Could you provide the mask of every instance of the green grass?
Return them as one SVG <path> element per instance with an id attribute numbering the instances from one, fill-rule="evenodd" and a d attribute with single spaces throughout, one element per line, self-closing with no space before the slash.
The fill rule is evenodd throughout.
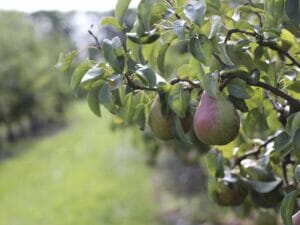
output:
<path id="1" fill-rule="evenodd" d="M 111 133 L 108 128 L 110 116 L 106 113 L 101 119 L 96 118 L 87 108 L 86 103 L 76 103 L 71 109 L 69 115 L 69 126 L 50 136 L 21 142 L 14 147 L 23 151 L 0 162 L 0 225 L 139 225 L 150 225 L 155 224 L 155 208 L 153 200 L 149 176 L 150 172 L 145 165 L 142 156 L 136 151 L 131 148 L 128 140 L 129 135 L 122 131 Z"/>

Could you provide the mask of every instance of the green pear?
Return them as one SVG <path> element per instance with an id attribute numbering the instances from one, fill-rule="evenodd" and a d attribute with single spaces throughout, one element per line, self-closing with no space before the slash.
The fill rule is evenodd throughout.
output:
<path id="1" fill-rule="evenodd" d="M 227 144 L 236 138 L 239 132 L 240 120 L 237 112 L 233 105 L 222 93 L 218 93 L 216 97 L 209 96 L 207 92 L 203 92 L 202 96 L 194 117 L 194 130 L 198 138 L 204 143 L 210 145 L 223 145 Z"/>
<path id="2" fill-rule="evenodd" d="M 160 139 L 165 140 L 169 140 L 174 138 L 174 135 L 172 129 L 174 121 L 175 114 L 172 112 L 166 117 L 164 117 L 161 111 L 161 104 L 159 96 L 157 96 L 154 100 L 151 107 L 148 120 L 149 126 L 154 136 L 155 136 Z M 181 119 L 181 124 L 184 131 L 185 132 L 187 132 L 190 128 L 192 123 L 192 119 L 190 115 L 190 114 L 185 117 L 185 118 Z"/>

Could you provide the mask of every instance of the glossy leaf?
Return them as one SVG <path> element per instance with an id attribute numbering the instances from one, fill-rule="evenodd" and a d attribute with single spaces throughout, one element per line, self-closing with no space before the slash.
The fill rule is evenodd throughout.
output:
<path id="1" fill-rule="evenodd" d="M 113 95 L 108 84 L 106 82 L 101 88 L 98 95 L 99 100 L 100 104 L 104 105 L 112 114 L 116 114 L 117 110 L 117 106 L 114 104 Z"/>
<path id="2" fill-rule="evenodd" d="M 115 17 L 108 16 L 108 17 L 103 18 L 101 21 L 101 26 L 110 26 L 116 28 L 118 30 L 122 30 L 122 26 L 119 23 L 118 19 Z"/>
<path id="3" fill-rule="evenodd" d="M 118 0 L 117 4 L 115 8 L 115 15 L 118 20 L 119 24 L 119 25 L 123 26 L 123 22 L 125 14 L 128 8 L 131 1 L 132 0 Z"/>
<path id="4" fill-rule="evenodd" d="M 205 35 L 201 34 L 194 34 L 192 33 L 190 37 L 190 49 L 191 53 L 195 58 L 203 63 L 203 64 L 208 65 L 209 65 L 212 59 L 213 49 L 212 43 L 210 41 Z"/>
<path id="5" fill-rule="evenodd" d="M 213 73 L 210 73 L 204 76 L 203 81 L 203 86 L 204 88 L 211 97 L 216 97 L 218 95 L 219 91 L 219 87 L 218 83 L 219 75 L 217 71 Z"/>
<path id="6" fill-rule="evenodd" d="M 76 92 L 78 88 L 83 77 L 89 69 L 93 66 L 95 62 L 90 60 L 87 60 L 79 65 L 75 70 L 72 76 L 71 81 L 71 87 L 74 92 Z"/>
<path id="7" fill-rule="evenodd" d="M 224 177 L 224 165 L 223 167 L 224 160 L 222 154 L 218 151 L 214 149 L 213 149 L 209 151 L 206 156 L 206 162 L 209 176 L 214 177 Z"/>
<path id="8" fill-rule="evenodd" d="M 259 193 L 268 193 L 274 190 L 279 186 L 282 184 L 282 179 L 278 177 L 275 180 L 271 181 L 262 181 L 247 179 L 243 178 L 243 181 L 249 185 L 254 190 Z"/>
<path id="9" fill-rule="evenodd" d="M 174 31 L 178 38 L 182 40 L 185 38 L 186 21 L 181 19 L 177 19 L 179 20 L 174 21 L 173 26 Z"/>
<path id="10" fill-rule="evenodd" d="M 293 225 L 292 216 L 294 212 L 296 205 L 296 199 L 299 195 L 300 194 L 300 190 L 295 190 L 286 195 L 281 204 L 280 209 L 282 219 L 285 225 Z"/>
<path id="11" fill-rule="evenodd" d="M 286 0 L 285 9 L 287 16 L 299 24 L 300 24 L 300 4 L 299 0 Z"/>
<path id="12" fill-rule="evenodd" d="M 237 78 L 233 79 L 232 79 L 228 85 L 227 86 L 227 87 L 229 94 L 237 98 L 242 99 L 248 99 L 252 97 L 253 93 L 253 89 L 248 85 L 247 85 L 245 81 Z"/>
<path id="13" fill-rule="evenodd" d="M 106 39 L 104 41 L 103 39 L 102 47 L 103 51 L 103 55 L 107 61 L 109 63 L 116 73 L 122 73 L 125 65 L 125 53 L 120 40 L 119 37 L 115 37 L 111 40 Z"/>
<path id="14" fill-rule="evenodd" d="M 140 35 L 136 33 L 126 33 L 126 35 L 128 38 L 128 39 L 137 44 L 150 44 L 156 41 L 160 36 L 160 35 L 155 28 L 154 30 L 147 32 L 145 32 Z"/>
<path id="15" fill-rule="evenodd" d="M 142 66 L 136 70 L 136 73 L 142 77 L 147 81 L 147 85 L 150 87 L 152 87 L 156 86 L 156 83 L 157 81 L 155 72 L 147 66 Z"/>
<path id="16" fill-rule="evenodd" d="M 216 15 L 211 17 L 211 28 L 209 36 L 209 39 L 214 38 L 220 30 L 223 25 L 222 18 L 220 16 Z"/>
<path id="17" fill-rule="evenodd" d="M 103 68 L 99 67 L 94 67 L 90 69 L 89 69 L 84 75 L 81 80 L 81 84 L 87 83 L 87 82 L 95 80 L 100 77 L 101 79 L 101 77 L 105 72 Z"/>
<path id="18" fill-rule="evenodd" d="M 184 91 L 184 88 L 182 84 L 178 83 L 174 85 L 173 84 L 172 88 L 169 93 L 168 98 L 168 104 L 172 110 L 173 111 L 181 118 L 184 118 L 186 115 L 187 108 L 189 103 L 189 95 L 187 91 Z"/>
<path id="19" fill-rule="evenodd" d="M 165 43 L 165 44 L 161 46 L 157 59 L 157 63 L 159 71 L 161 75 L 165 75 L 166 71 L 165 59 L 167 51 L 170 45 L 170 43 Z"/>
<path id="20" fill-rule="evenodd" d="M 295 80 L 297 81 L 293 81 L 293 83 L 292 83 L 286 87 L 287 89 L 293 91 L 297 93 L 300 93 L 300 80 Z"/>
<path id="21" fill-rule="evenodd" d="M 62 72 L 66 72 L 70 67 L 72 63 L 74 58 L 76 57 L 78 53 L 75 51 L 73 51 L 69 53 L 64 53 L 62 51 L 59 55 L 59 57 L 58 61 L 55 66 L 57 68 Z"/>
<path id="22" fill-rule="evenodd" d="M 98 95 L 99 93 L 99 88 L 95 88 L 88 92 L 88 93 L 87 99 L 88 105 L 90 109 L 96 116 L 101 117 L 101 113 L 99 101 Z"/>
<path id="23" fill-rule="evenodd" d="M 175 116 L 174 119 L 173 128 L 173 132 L 175 136 L 175 138 L 185 145 L 187 146 L 192 144 L 192 143 L 188 137 L 185 133 L 182 127 L 181 121 L 179 117 Z"/>
<path id="24" fill-rule="evenodd" d="M 185 16 L 191 20 L 191 21 L 199 26 L 201 26 L 204 20 L 205 15 L 207 6 L 204 0 L 200 0 L 196 1 L 192 1 L 188 4 L 185 6 L 184 11 Z"/>
<path id="25" fill-rule="evenodd" d="M 295 154 L 297 157 L 299 161 L 300 159 L 300 128 L 296 129 L 294 134 L 293 137 L 293 145 Z"/>

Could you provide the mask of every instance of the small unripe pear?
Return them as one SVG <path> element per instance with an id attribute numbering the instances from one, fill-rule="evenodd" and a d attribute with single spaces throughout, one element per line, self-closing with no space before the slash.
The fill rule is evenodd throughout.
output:
<path id="1" fill-rule="evenodd" d="M 175 137 L 173 133 L 172 130 L 175 115 L 172 111 L 167 117 L 164 117 L 161 111 L 161 104 L 159 96 L 157 96 L 154 100 L 151 107 L 149 115 L 149 121 L 148 119 L 149 126 L 154 136 L 155 136 L 160 139 L 165 140 L 169 140 Z M 192 119 L 190 115 L 190 114 L 183 119 L 181 119 L 181 124 L 184 131 L 185 132 L 187 132 L 190 128 L 192 123 Z"/>
<path id="2" fill-rule="evenodd" d="M 204 143 L 210 145 L 223 145 L 227 144 L 236 138 L 239 132 L 240 122 L 238 114 L 232 103 L 221 93 L 218 93 L 217 97 L 213 97 L 209 96 L 207 92 L 203 92 L 199 105 L 194 116 L 194 130 L 198 138 Z"/>

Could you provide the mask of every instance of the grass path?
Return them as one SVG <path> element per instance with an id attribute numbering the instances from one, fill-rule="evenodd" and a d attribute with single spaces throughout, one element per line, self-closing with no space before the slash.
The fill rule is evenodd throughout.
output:
<path id="1" fill-rule="evenodd" d="M 20 142 L 16 147 L 22 149 L 21 153 L 0 162 L 0 225 L 151 225 L 155 224 L 155 207 L 151 197 L 151 185 L 149 179 L 149 171 L 144 164 L 142 157 L 138 152 L 131 149 L 127 140 L 128 136 L 122 131 L 112 133 L 108 130 L 109 124 L 109 115 L 105 114 L 103 119 L 98 119 L 89 112 L 85 103 L 76 103 L 69 112 L 70 125 L 64 129 L 48 137 Z"/>

